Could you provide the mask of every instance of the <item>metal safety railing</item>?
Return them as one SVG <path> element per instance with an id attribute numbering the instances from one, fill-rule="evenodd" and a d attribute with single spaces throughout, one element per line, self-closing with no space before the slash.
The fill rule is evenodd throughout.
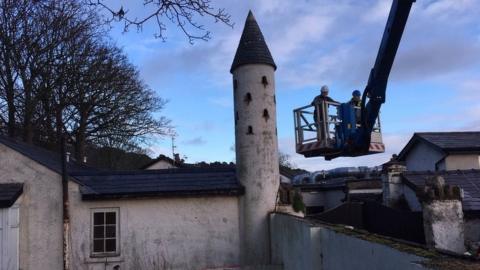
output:
<path id="1" fill-rule="evenodd" d="M 296 144 L 299 145 L 316 142 L 320 142 L 322 147 L 333 147 L 335 140 L 335 127 L 340 124 L 341 120 L 337 115 L 337 108 L 341 104 L 337 102 L 323 101 L 321 103 L 314 105 L 308 105 L 294 110 L 295 138 Z"/>
<path id="2" fill-rule="evenodd" d="M 320 143 L 320 148 L 332 148 L 335 146 L 336 138 L 336 127 L 340 125 L 342 121 L 338 116 L 338 109 L 341 104 L 337 102 L 323 101 L 321 103 L 314 105 L 308 105 L 294 110 L 295 137 L 296 145 L 301 145 L 313 143 Z M 372 132 L 372 142 L 381 142 L 381 134 L 380 115 L 376 121 L 375 125 Z M 357 121 L 356 127 L 360 129 L 361 107 L 355 106 Z"/>

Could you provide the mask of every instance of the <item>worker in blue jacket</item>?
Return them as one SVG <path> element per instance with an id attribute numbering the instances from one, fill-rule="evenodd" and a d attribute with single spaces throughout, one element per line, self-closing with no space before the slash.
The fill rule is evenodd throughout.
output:
<path id="1" fill-rule="evenodd" d="M 361 103 L 361 92 L 358 90 L 354 90 L 352 93 L 352 97 L 350 101 L 348 102 L 352 105 L 358 107 L 360 107 Z"/>

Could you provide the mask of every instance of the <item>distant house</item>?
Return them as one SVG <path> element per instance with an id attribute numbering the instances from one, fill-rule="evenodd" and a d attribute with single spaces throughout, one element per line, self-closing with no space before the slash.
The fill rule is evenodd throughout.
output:
<path id="1" fill-rule="evenodd" d="M 175 160 L 169 157 L 162 154 L 157 158 L 143 166 L 141 169 L 148 170 L 162 169 L 183 168 L 227 168 L 234 169 L 236 164 L 232 163 L 221 162 L 209 163 L 204 162 L 198 163 L 186 163 L 180 159 L 178 154 L 175 154 Z M 309 173 L 302 169 L 294 169 L 284 166 L 280 165 L 280 182 L 285 183 L 292 183 L 292 179 L 298 175 Z"/>
<path id="2" fill-rule="evenodd" d="M 160 169 L 164 169 L 179 168 L 181 164 L 180 160 L 175 161 L 175 160 L 166 156 L 162 154 L 158 157 L 159 158 L 154 159 L 150 162 L 141 168 L 142 169 L 149 170 Z"/>
<path id="3" fill-rule="evenodd" d="M 424 133 L 415 133 L 397 157 L 384 165 L 383 184 L 383 203 L 390 207 L 417 212 L 423 212 L 424 217 L 430 215 L 425 211 L 425 207 L 432 198 L 436 198 L 446 204 L 450 202 L 452 211 L 456 209 L 456 213 L 444 218 L 451 220 L 457 219 L 457 225 L 449 229 L 461 231 L 461 239 L 464 239 L 467 249 L 480 245 L 480 132 L 426 132 Z M 454 200 L 447 198 L 456 187 L 459 191 L 460 203 L 455 207 Z M 429 187 L 434 179 L 440 179 L 441 184 L 433 184 L 434 188 Z M 457 244 L 457 250 L 462 250 L 462 244 Z M 446 213 L 451 210 L 445 209 L 439 212 Z M 422 197 L 426 192 L 430 199 Z M 441 217 L 437 215 L 435 219 Z"/>
<path id="4" fill-rule="evenodd" d="M 306 209 L 306 215 L 313 215 L 335 208 L 348 201 L 353 201 L 357 202 L 370 201 L 381 202 L 382 195 L 381 180 L 379 177 L 368 178 L 362 177 L 358 178 L 351 176 L 346 176 L 327 179 L 313 183 L 306 183 L 296 184 L 292 187 L 300 189 Z"/>
<path id="5" fill-rule="evenodd" d="M 408 171 L 430 171 L 453 170 L 480 169 L 480 132 L 427 132 L 423 133 L 415 133 L 408 143 L 399 154 L 398 161 L 404 161 Z"/>

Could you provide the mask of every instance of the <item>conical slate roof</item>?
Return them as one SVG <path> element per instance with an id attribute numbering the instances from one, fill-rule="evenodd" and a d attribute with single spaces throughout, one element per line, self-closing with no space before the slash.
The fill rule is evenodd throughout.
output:
<path id="1" fill-rule="evenodd" d="M 230 70 L 231 73 L 238 67 L 242 65 L 249 64 L 265 64 L 273 66 L 276 70 L 276 66 L 267 45 L 265 41 L 262 33 L 251 11 L 249 11 L 241 38 Z"/>

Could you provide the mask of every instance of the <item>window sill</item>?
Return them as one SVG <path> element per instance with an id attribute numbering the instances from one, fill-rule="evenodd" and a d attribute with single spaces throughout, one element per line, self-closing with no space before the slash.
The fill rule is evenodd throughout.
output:
<path id="1" fill-rule="evenodd" d="M 122 256 L 119 254 L 91 254 L 90 256 L 85 259 L 86 263 L 100 263 L 119 262 L 123 262 L 124 260 L 123 256 Z"/>

